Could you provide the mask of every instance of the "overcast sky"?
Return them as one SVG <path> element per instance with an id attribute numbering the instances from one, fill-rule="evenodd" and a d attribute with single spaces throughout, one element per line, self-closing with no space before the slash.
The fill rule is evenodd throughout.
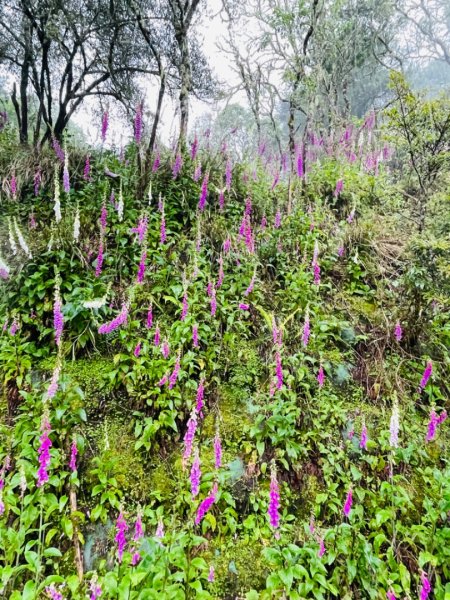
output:
<path id="1" fill-rule="evenodd" d="M 225 32 L 225 26 L 222 22 L 219 13 L 221 5 L 221 0 L 207 0 L 208 12 L 209 16 L 203 18 L 198 28 L 200 41 L 204 52 L 208 59 L 211 68 L 218 81 L 231 85 L 236 82 L 236 75 L 232 72 L 230 61 L 217 47 L 217 43 Z M 176 135 L 178 124 L 177 103 L 166 96 L 163 106 L 162 120 L 157 134 L 167 144 Z M 90 143 L 100 143 L 100 126 L 93 114 L 94 100 L 90 106 L 86 106 L 76 114 L 73 120 L 82 129 Z M 108 143 L 119 146 L 126 141 L 132 134 L 131 128 L 122 123 L 112 115 L 110 121 L 110 128 L 108 134 Z M 190 128 L 194 125 L 196 119 L 206 113 L 217 110 L 218 106 L 216 102 L 206 103 L 191 97 L 190 104 Z M 152 110 L 156 103 L 157 87 L 146 91 L 146 104 Z M 245 102 L 245 98 L 236 97 L 235 101 Z M 148 122 L 147 127 L 152 126 Z"/>

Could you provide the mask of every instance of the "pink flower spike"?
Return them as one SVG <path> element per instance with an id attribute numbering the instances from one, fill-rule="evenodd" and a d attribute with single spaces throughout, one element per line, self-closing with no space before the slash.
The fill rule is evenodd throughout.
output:
<path id="1" fill-rule="evenodd" d="M 195 525 L 199 525 L 202 520 L 204 516 L 209 510 L 215 502 L 218 490 L 217 483 L 215 483 L 212 489 L 210 494 L 201 502 L 197 510 L 195 518 Z"/>
<path id="2" fill-rule="evenodd" d="M 398 342 L 400 342 L 402 338 L 402 330 L 401 325 L 399 321 L 397 321 L 395 327 L 394 334 L 397 341 Z"/>
<path id="3" fill-rule="evenodd" d="M 124 549 L 126 545 L 126 539 L 125 534 L 129 527 L 126 522 L 124 516 L 122 512 L 120 512 L 118 518 L 116 522 L 116 527 L 117 533 L 115 537 L 115 542 L 116 540 L 117 545 L 119 565 L 122 561 Z"/>
<path id="4" fill-rule="evenodd" d="M 154 336 L 154 344 L 156 347 L 159 346 L 160 342 L 160 330 L 158 325 L 157 324 Z"/>
<path id="5" fill-rule="evenodd" d="M 141 351 L 141 344 L 139 341 L 138 343 L 135 347 L 134 351 L 134 355 L 137 359 L 140 355 Z"/>
<path id="6" fill-rule="evenodd" d="M 321 537 L 319 543 L 318 557 L 320 558 L 324 555 L 326 550 L 325 547 L 324 541 Z"/>
<path id="7" fill-rule="evenodd" d="M 199 347 L 198 332 L 198 325 L 194 324 L 192 330 L 192 339 L 194 349 Z"/>
<path id="8" fill-rule="evenodd" d="M 72 442 L 71 449 L 71 453 L 70 458 L 69 467 L 73 473 L 74 472 L 77 471 L 76 459 L 78 452 L 76 441 L 75 440 Z"/>
<path id="9" fill-rule="evenodd" d="M 215 469 L 217 470 L 221 468 L 222 463 L 222 449 L 220 435 L 218 427 L 217 426 L 214 442 Z"/>
<path id="10" fill-rule="evenodd" d="M 430 414 L 427 431 L 426 440 L 428 442 L 433 441 L 436 435 L 436 431 L 439 420 L 437 413 L 435 412 L 434 408 L 433 408 L 430 413 Z"/>
<path id="11" fill-rule="evenodd" d="M 213 583 L 215 579 L 215 572 L 214 567 L 215 566 L 211 565 L 209 571 L 208 577 L 208 581 L 209 583 Z"/>
<path id="12" fill-rule="evenodd" d="M 347 494 L 346 500 L 344 505 L 343 510 L 344 515 L 348 518 L 350 514 L 352 506 L 353 499 L 352 496 L 352 489 L 351 486 Z"/>
<path id="13" fill-rule="evenodd" d="M 148 310 L 147 315 L 146 325 L 147 329 L 151 329 L 152 327 L 153 322 L 153 318 L 152 305 L 150 305 Z"/>
<path id="14" fill-rule="evenodd" d="M 319 370 L 317 377 L 318 385 L 319 383 L 319 388 L 322 388 L 324 384 L 325 380 L 325 375 L 324 370 L 322 365 L 320 365 Z"/>
<path id="15" fill-rule="evenodd" d="M 196 410 L 200 417 L 202 416 L 202 411 L 204 404 L 203 400 L 204 398 L 204 379 L 202 378 L 201 377 L 198 387 L 196 398 Z"/>
<path id="16" fill-rule="evenodd" d="M 269 498 L 268 514 L 269 518 L 269 522 L 271 526 L 275 529 L 279 528 L 280 522 L 280 516 L 279 512 L 280 504 L 280 500 L 279 487 L 277 479 L 276 467 L 274 462 L 272 462 L 271 471 L 271 476 Z"/>
<path id="17" fill-rule="evenodd" d="M 422 583 L 420 591 L 420 600 L 427 600 L 429 595 L 431 592 L 431 586 L 430 582 L 426 573 L 422 571 L 421 576 L 421 583 Z"/>
<path id="18" fill-rule="evenodd" d="M 432 360 L 428 361 L 428 362 L 419 385 L 419 391 L 421 391 L 425 388 L 432 373 Z"/>
<path id="19" fill-rule="evenodd" d="M 390 590 L 389 590 L 386 595 L 386 599 L 389 600 L 396 600 L 396 597 L 394 593 Z"/>
<path id="20" fill-rule="evenodd" d="M 362 427 L 360 442 L 360 444 L 359 445 L 361 449 L 367 450 L 367 446 L 368 436 L 366 424 L 364 423 Z"/>
<path id="21" fill-rule="evenodd" d="M 239 309 L 244 311 L 248 311 L 250 307 L 249 306 L 249 305 L 244 303 L 240 303 L 239 305 Z"/>
<path id="22" fill-rule="evenodd" d="M 192 499 L 194 500 L 197 495 L 198 495 L 200 487 L 201 472 L 200 465 L 200 461 L 198 448 L 196 448 L 194 454 L 194 458 L 190 474 L 191 490 Z"/>

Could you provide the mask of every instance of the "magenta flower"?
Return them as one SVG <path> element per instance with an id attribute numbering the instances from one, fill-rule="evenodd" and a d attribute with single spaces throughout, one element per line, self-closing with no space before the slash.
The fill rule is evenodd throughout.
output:
<path id="1" fill-rule="evenodd" d="M 194 500 L 196 496 L 197 496 L 199 492 L 201 475 L 200 463 L 199 452 L 197 447 L 194 453 L 194 458 L 190 473 L 191 491 L 192 499 Z"/>
<path id="2" fill-rule="evenodd" d="M 195 168 L 194 172 L 193 177 L 194 182 L 196 182 L 200 179 L 202 172 L 202 168 L 201 163 L 198 163 Z"/>
<path id="3" fill-rule="evenodd" d="M 90 598 L 89 600 L 98 600 L 102 594 L 102 590 L 100 586 L 97 584 L 97 580 L 95 576 L 91 581 L 90 584 L 90 588 L 89 588 L 91 593 Z"/>
<path id="4" fill-rule="evenodd" d="M 353 208 L 351 212 L 349 214 L 347 218 L 347 221 L 350 225 L 353 221 L 355 216 L 355 208 Z"/>
<path id="5" fill-rule="evenodd" d="M 140 355 L 141 351 L 141 342 L 138 342 L 134 349 L 134 355 L 137 359 Z"/>
<path id="6" fill-rule="evenodd" d="M 425 388 L 432 373 L 432 360 L 428 361 L 428 362 L 419 385 L 419 391 L 421 391 Z"/>
<path id="7" fill-rule="evenodd" d="M 103 324 L 99 327 L 98 332 L 100 334 L 108 334 L 115 330 L 119 327 L 127 322 L 128 314 L 128 308 L 126 304 L 123 304 L 121 311 L 118 316 L 111 321 Z"/>
<path id="8" fill-rule="evenodd" d="M 352 488 L 350 487 L 346 497 L 345 503 L 343 508 L 343 512 L 346 517 L 349 517 L 352 506 L 353 499 L 352 496 Z"/>
<path id="9" fill-rule="evenodd" d="M 253 290 L 255 282 L 255 276 L 253 276 L 248 287 L 244 293 L 245 296 L 248 296 Z"/>
<path id="10" fill-rule="evenodd" d="M 335 197 L 338 197 L 341 192 L 342 192 L 343 188 L 343 180 L 341 179 L 339 179 L 336 183 L 334 194 Z"/>
<path id="11" fill-rule="evenodd" d="M 161 539 L 164 537 L 164 524 L 162 519 L 161 518 L 158 522 L 158 525 L 155 534 L 155 536 Z"/>
<path id="12" fill-rule="evenodd" d="M 278 209 L 276 213 L 275 218 L 274 226 L 276 229 L 280 228 L 281 224 L 281 213 L 279 209 Z"/>
<path id="13" fill-rule="evenodd" d="M 317 377 L 318 385 L 319 383 L 319 388 L 322 388 L 324 384 L 325 380 L 325 375 L 324 370 L 322 365 L 320 365 Z"/>
<path id="14" fill-rule="evenodd" d="M 131 566 L 136 566 L 139 562 L 141 560 L 141 556 L 139 552 L 136 550 L 134 550 L 132 554 L 131 562 Z"/>
<path id="15" fill-rule="evenodd" d="M 101 236 L 100 238 L 98 252 L 96 262 L 95 277 L 99 277 L 101 275 L 104 257 L 103 252 L 103 240 Z"/>
<path id="16" fill-rule="evenodd" d="M 303 160 L 301 152 L 300 152 L 297 157 L 297 174 L 299 178 L 302 178 L 304 174 Z"/>
<path id="17" fill-rule="evenodd" d="M 182 305 L 182 313 L 180 319 L 183 322 L 188 314 L 188 307 L 189 309 L 188 300 L 187 291 L 185 291 L 183 296 Z"/>
<path id="18" fill-rule="evenodd" d="M 265 230 L 265 229 L 267 226 L 267 219 L 265 215 L 264 214 L 261 220 L 260 226 L 261 230 Z"/>
<path id="19" fill-rule="evenodd" d="M 191 144 L 190 156 L 192 161 L 194 161 L 197 155 L 198 149 L 198 139 L 196 134 L 193 141 Z"/>
<path id="20" fill-rule="evenodd" d="M 161 349 L 161 351 L 165 359 L 167 359 L 170 353 L 170 348 L 167 340 L 166 338 L 163 342 Z"/>
<path id="21" fill-rule="evenodd" d="M 38 450 L 39 466 L 37 473 L 38 480 L 36 486 L 41 487 L 49 480 L 48 469 L 51 461 L 50 452 L 50 448 L 52 447 L 52 443 L 49 437 L 51 431 L 51 427 L 47 416 L 44 411 L 41 424 L 41 435 L 39 439 L 40 445 Z"/>
<path id="22" fill-rule="evenodd" d="M 226 255 L 230 250 L 231 248 L 231 238 L 228 237 L 224 242 L 223 245 L 223 250 Z"/>
<path id="23" fill-rule="evenodd" d="M 106 140 L 106 136 L 108 128 L 109 120 L 109 116 L 107 111 L 106 110 L 103 114 L 102 118 L 101 129 L 101 138 L 103 144 Z"/>
<path id="24" fill-rule="evenodd" d="M 325 554 L 326 550 L 323 538 L 320 538 L 319 543 L 318 557 L 320 558 Z"/>
<path id="25" fill-rule="evenodd" d="M 50 399 L 54 397 L 58 389 L 58 384 L 60 372 L 61 369 L 59 364 L 57 363 L 52 374 L 52 378 L 49 386 L 47 392 L 47 398 Z"/>
<path id="26" fill-rule="evenodd" d="M 14 317 L 14 319 L 9 331 L 10 335 L 13 336 L 16 334 L 19 328 L 19 323 L 16 317 Z"/>
<path id="27" fill-rule="evenodd" d="M 215 288 L 212 284 L 210 300 L 210 306 L 211 316 L 214 316 L 216 313 L 217 308 L 216 293 Z"/>
<path id="28" fill-rule="evenodd" d="M 397 341 L 398 342 L 400 342 L 402 338 L 402 330 L 401 325 L 399 321 L 397 321 L 395 327 L 394 334 Z"/>
<path id="29" fill-rule="evenodd" d="M 144 536 L 142 521 L 142 516 L 140 512 L 139 511 L 135 524 L 135 531 L 133 539 L 134 541 L 138 541 L 140 539 Z"/>
<path id="30" fill-rule="evenodd" d="M 427 600 L 429 595 L 431 592 L 431 586 L 430 582 L 426 573 L 422 571 L 421 574 L 421 583 L 420 596 L 420 600 Z"/>
<path id="31" fill-rule="evenodd" d="M 103 233 L 106 229 L 107 223 L 107 209 L 105 203 L 102 204 L 101 212 L 99 220 L 101 230 Z"/>
<path id="32" fill-rule="evenodd" d="M 313 535 L 315 531 L 315 518 L 313 514 L 311 514 L 310 518 L 309 529 L 310 532 L 312 536 Z"/>
<path id="33" fill-rule="evenodd" d="M 275 356 L 276 360 L 276 370 L 277 386 L 278 391 L 282 388 L 283 384 L 283 373 L 282 368 L 281 355 L 279 351 L 277 351 Z"/>
<path id="34" fill-rule="evenodd" d="M 280 502 L 279 485 L 278 485 L 276 469 L 275 462 L 272 462 L 271 471 L 271 476 L 269 498 L 268 514 L 269 518 L 269 522 L 271 526 L 275 529 L 279 528 L 280 522 L 280 513 L 279 515 Z"/>
<path id="35" fill-rule="evenodd" d="M 195 406 L 192 410 L 189 421 L 188 421 L 186 430 L 185 435 L 183 440 L 184 444 L 183 462 L 185 463 L 190 457 L 192 453 L 193 441 L 194 441 L 197 425 L 197 414 Z"/>
<path id="36" fill-rule="evenodd" d="M 62 308 L 61 300 L 59 296 L 59 291 L 58 289 L 55 295 L 55 299 L 53 309 L 54 322 L 55 336 L 55 341 L 58 346 L 60 345 L 62 334 L 63 333 L 64 319 L 61 308 Z"/>
<path id="37" fill-rule="evenodd" d="M 390 443 L 391 447 L 396 448 L 398 447 L 399 425 L 399 411 L 398 402 L 395 398 L 394 402 L 390 422 Z"/>
<path id="38" fill-rule="evenodd" d="M 138 269 L 137 279 L 137 283 L 140 284 L 143 282 L 145 274 L 146 264 L 147 253 L 146 250 L 143 250 L 141 256 Z"/>
<path id="39" fill-rule="evenodd" d="M 249 308 L 249 304 L 241 303 L 239 303 L 239 309 L 244 311 L 248 311 L 250 307 Z"/>
<path id="40" fill-rule="evenodd" d="M 215 483 L 210 493 L 200 504 L 197 511 L 195 518 L 195 525 L 199 525 L 205 515 L 210 509 L 216 500 L 217 492 L 218 490 L 217 483 Z"/>
<path id="41" fill-rule="evenodd" d="M 196 410 L 199 415 L 202 416 L 202 411 L 204 404 L 204 379 L 202 378 L 201 377 L 198 387 L 196 398 Z"/>
<path id="42" fill-rule="evenodd" d="M 434 408 L 433 408 L 430 413 L 430 414 L 427 431 L 426 441 L 429 442 L 433 440 L 434 440 L 436 433 L 437 426 L 439 421 L 439 418 Z"/>
<path id="43" fill-rule="evenodd" d="M 165 244 L 167 238 L 166 229 L 166 225 L 164 211 L 161 216 L 160 235 L 160 244 L 163 245 Z"/>
<path id="44" fill-rule="evenodd" d="M 219 208 L 221 212 L 224 208 L 225 200 L 224 190 L 221 189 L 219 192 Z"/>
<path id="45" fill-rule="evenodd" d="M 156 347 L 159 346 L 160 342 L 160 329 L 158 325 L 157 325 L 154 336 L 154 344 Z"/>
<path id="46" fill-rule="evenodd" d="M 143 127 L 142 118 L 143 106 L 142 102 L 137 105 L 135 120 L 134 125 L 134 136 L 136 144 L 140 144 L 142 137 L 142 131 Z"/>
<path id="47" fill-rule="evenodd" d="M 359 445 L 361 449 L 367 450 L 367 446 L 368 436 L 367 427 L 365 423 L 364 422 L 362 427 L 361 434 L 360 443 Z"/>
<path id="48" fill-rule="evenodd" d="M 198 332 L 198 325 L 194 324 L 192 330 L 192 335 L 193 347 L 197 348 L 199 347 Z"/>
<path id="49" fill-rule="evenodd" d="M 160 165 L 160 155 L 159 151 L 158 151 L 155 156 L 154 161 L 152 167 L 152 171 L 153 173 L 157 171 Z"/>
<path id="50" fill-rule="evenodd" d="M 60 590 L 57 589 L 54 583 L 51 583 L 50 586 L 45 586 L 45 591 L 48 596 L 51 600 L 64 600 L 63 596 Z"/>
<path id="51" fill-rule="evenodd" d="M 229 192 L 231 188 L 232 176 L 232 164 L 230 159 L 228 159 L 226 164 L 225 177 L 225 182 L 226 188 Z"/>
<path id="52" fill-rule="evenodd" d="M 304 347 L 307 347 L 309 341 L 310 335 L 310 321 L 308 311 L 307 311 L 305 316 L 305 320 L 303 329 L 302 338 L 302 342 Z"/>
<path id="53" fill-rule="evenodd" d="M 167 374 L 160 379 L 157 385 L 160 387 L 164 386 L 168 382 L 168 378 Z"/>
<path id="54" fill-rule="evenodd" d="M 148 309 L 147 315 L 146 326 L 149 329 L 151 329 L 153 324 L 153 316 L 152 305 L 150 305 Z"/>
<path id="55" fill-rule="evenodd" d="M 386 598 L 388 600 L 396 600 L 396 597 L 394 593 L 390 589 L 387 593 Z"/>
<path id="56" fill-rule="evenodd" d="M 39 169 L 35 172 L 34 177 L 34 195 L 37 196 L 38 196 L 41 182 L 41 174 Z"/>
<path id="57" fill-rule="evenodd" d="M 443 410 L 441 414 L 438 418 L 438 425 L 442 424 L 446 419 L 447 419 L 448 415 L 446 410 Z"/>
<path id="58" fill-rule="evenodd" d="M 209 571 L 208 578 L 208 582 L 213 583 L 215 578 L 215 572 L 214 567 L 215 566 L 211 565 Z"/>
<path id="59" fill-rule="evenodd" d="M 215 437 L 214 440 L 214 449 L 215 465 L 215 469 L 220 469 L 222 462 L 222 449 L 219 429 L 217 426 Z"/>
<path id="60" fill-rule="evenodd" d="M 178 353 L 176 361 L 173 372 L 172 373 L 169 378 L 169 390 L 170 390 L 175 386 L 178 376 L 180 368 L 180 353 Z"/>
<path id="61" fill-rule="evenodd" d="M 125 519 L 123 514 L 121 510 L 117 519 L 116 524 L 116 528 L 117 532 L 115 538 L 117 545 L 119 564 L 122 562 L 123 553 L 126 545 L 126 535 L 125 537 L 126 532 L 129 528 L 125 520 Z"/>
<path id="62" fill-rule="evenodd" d="M 52 145 L 56 155 L 59 160 L 63 163 L 65 159 L 65 154 L 58 141 L 54 136 L 52 139 Z"/>
<path id="63" fill-rule="evenodd" d="M 177 153 L 173 167 L 172 172 L 173 176 L 173 180 L 177 178 L 181 170 L 183 165 L 183 161 L 181 153 Z"/>
<path id="64" fill-rule="evenodd" d="M 203 180 L 201 188 L 201 191 L 199 199 L 198 207 L 201 212 L 204 210 L 206 204 L 206 200 L 208 192 L 208 187 L 209 173 L 206 173 Z"/>
<path id="65" fill-rule="evenodd" d="M 341 245 L 340 247 L 339 245 L 338 252 L 338 256 L 341 258 L 344 254 L 345 250 L 343 245 Z"/>
<path id="66" fill-rule="evenodd" d="M 69 466 L 72 472 L 78 471 L 77 470 L 76 460 L 78 452 L 77 445 L 75 439 L 74 439 L 71 446 L 71 453 L 70 457 Z"/>
<path id="67" fill-rule="evenodd" d="M 131 232 L 137 234 L 138 238 L 139 244 L 142 244 L 145 238 L 147 232 L 148 224 L 148 220 L 147 216 L 144 216 L 139 219 L 138 225 L 136 227 L 131 229 Z"/>

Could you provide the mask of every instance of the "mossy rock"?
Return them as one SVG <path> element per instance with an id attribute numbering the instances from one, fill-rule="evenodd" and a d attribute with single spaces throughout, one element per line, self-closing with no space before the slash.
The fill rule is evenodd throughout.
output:
<path id="1" fill-rule="evenodd" d="M 215 565 L 216 575 L 215 589 L 216 597 L 225 600 L 234 600 L 238 598 L 245 597 L 245 593 L 252 589 L 257 590 L 265 589 L 266 578 L 269 574 L 269 567 L 262 553 L 263 547 L 260 541 L 251 541 L 243 538 L 239 538 L 226 548 L 216 549 L 213 556 L 210 560 Z"/>

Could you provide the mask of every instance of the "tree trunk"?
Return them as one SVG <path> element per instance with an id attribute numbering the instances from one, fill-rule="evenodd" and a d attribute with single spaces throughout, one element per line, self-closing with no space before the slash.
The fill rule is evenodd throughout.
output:
<path id="1" fill-rule="evenodd" d="M 184 150 L 186 146 L 186 142 L 188 126 L 189 112 L 189 94 L 191 87 L 191 73 L 190 58 L 187 37 L 187 32 L 183 31 L 179 34 L 179 45 L 181 53 L 180 75 L 181 81 L 179 100 L 180 112 L 180 130 L 178 143 L 178 147 L 180 150 Z"/>

